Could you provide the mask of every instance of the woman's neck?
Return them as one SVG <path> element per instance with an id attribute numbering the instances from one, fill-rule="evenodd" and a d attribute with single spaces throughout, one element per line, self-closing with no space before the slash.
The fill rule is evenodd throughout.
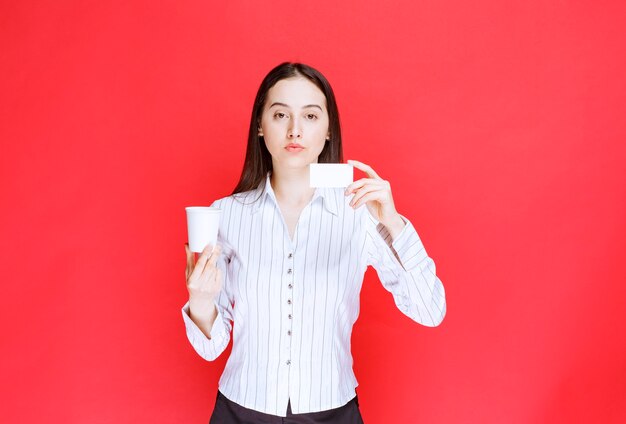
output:
<path id="1" fill-rule="evenodd" d="M 306 167 L 298 169 L 286 169 L 274 168 L 270 180 L 274 192 L 276 196 L 277 201 L 282 204 L 292 205 L 306 205 L 311 199 L 316 189 L 310 187 L 309 176 L 309 169 Z"/>

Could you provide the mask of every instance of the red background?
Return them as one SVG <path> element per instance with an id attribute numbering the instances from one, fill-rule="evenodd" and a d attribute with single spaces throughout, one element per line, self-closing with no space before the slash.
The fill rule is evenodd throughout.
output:
<path id="1" fill-rule="evenodd" d="M 180 308 L 186 300 L 183 245 L 186 240 L 184 205 L 205 204 L 232 191 L 242 167 L 251 103 L 262 77 L 275 65 L 286 60 L 301 61 L 319 68 L 333 84 L 341 111 L 346 157 L 369 163 L 391 183 L 398 210 L 413 221 L 437 267 L 447 292 L 449 314 L 438 329 L 423 328 L 402 316 L 370 270 L 362 294 L 362 314 L 354 329 L 353 349 L 363 415 L 367 423 L 621 423 L 626 422 L 626 122 L 626 4 L 622 1 L 420 1 L 362 1 L 336 2 L 85 1 L 3 2 L 0 11 L 0 186 L 2 362 L 1 422 L 128 423 L 207 423 L 225 356 L 210 364 L 198 357 L 186 340 Z"/>

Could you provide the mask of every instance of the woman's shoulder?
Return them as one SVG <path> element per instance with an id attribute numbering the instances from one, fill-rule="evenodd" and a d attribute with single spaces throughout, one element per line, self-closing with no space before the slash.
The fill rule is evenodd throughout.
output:
<path id="1" fill-rule="evenodd" d="M 232 207 L 233 205 L 242 206 L 251 205 L 258 201 L 260 194 L 258 189 L 232 194 L 218 199 L 213 202 L 212 206 L 214 207 L 223 208 L 221 209 Z"/>

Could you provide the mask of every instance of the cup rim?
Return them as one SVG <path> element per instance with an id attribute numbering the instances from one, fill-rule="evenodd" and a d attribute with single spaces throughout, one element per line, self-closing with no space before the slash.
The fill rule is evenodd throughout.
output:
<path id="1" fill-rule="evenodd" d="M 189 206 L 184 209 L 188 212 L 199 212 L 212 213 L 216 213 L 221 212 L 221 209 L 216 207 L 204 206 Z"/>

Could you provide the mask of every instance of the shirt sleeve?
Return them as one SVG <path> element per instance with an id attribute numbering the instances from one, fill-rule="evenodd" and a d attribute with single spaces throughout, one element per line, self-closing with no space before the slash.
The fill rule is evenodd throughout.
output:
<path id="1" fill-rule="evenodd" d="M 233 302 L 229 293 L 228 274 L 229 255 L 229 250 L 224 241 L 220 239 L 219 243 L 222 245 L 223 253 L 217 263 L 221 270 L 224 277 L 221 291 L 215 300 L 215 304 L 217 311 L 217 316 L 210 331 L 211 339 L 207 338 L 195 323 L 190 319 L 189 301 L 182 307 L 182 314 L 186 330 L 187 337 L 196 352 L 207 361 L 211 361 L 217 358 L 226 348 L 230 340 L 233 317 Z"/>
<path id="2" fill-rule="evenodd" d="M 396 305 L 403 313 L 415 321 L 425 326 L 434 327 L 441 323 L 446 313 L 445 291 L 442 283 L 436 274 L 435 263 L 428 255 L 416 231 L 410 221 L 402 217 L 406 225 L 393 241 L 387 229 L 366 211 L 367 218 L 368 265 L 372 265 L 377 271 L 379 278 L 385 289 L 392 293 Z"/>

